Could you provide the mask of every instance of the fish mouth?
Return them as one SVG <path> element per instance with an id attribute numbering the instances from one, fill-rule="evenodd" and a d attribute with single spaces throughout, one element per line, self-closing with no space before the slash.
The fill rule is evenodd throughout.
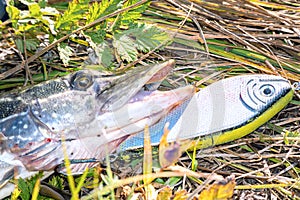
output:
<path id="1" fill-rule="evenodd" d="M 112 142 L 132 135 L 144 130 L 146 125 L 151 126 L 155 124 L 169 113 L 173 109 L 191 98 L 196 91 L 194 86 L 190 85 L 172 90 L 166 91 L 161 91 L 157 90 L 158 86 L 173 68 L 175 63 L 174 59 L 160 64 L 147 67 L 138 68 L 113 81 L 111 87 L 98 97 L 100 97 L 106 101 L 99 111 L 94 122 L 99 129 L 95 132 L 103 144 Z M 97 136 L 90 133 L 88 134 L 80 134 L 80 139 L 96 137 Z M 150 83 L 156 87 L 148 87 Z M 99 147 L 99 139 L 95 146 Z M 88 146 L 91 146 L 90 141 Z"/>
<path id="2" fill-rule="evenodd" d="M 104 132 L 111 138 L 118 138 L 124 135 L 133 134 L 143 130 L 146 125 L 150 126 L 156 123 L 161 119 L 167 115 L 171 110 L 180 105 L 184 102 L 190 99 L 194 95 L 195 91 L 194 85 L 184 87 L 168 91 L 141 91 L 134 96 L 129 102 L 120 109 L 114 112 L 108 112 L 101 115 L 97 118 L 102 124 L 103 122 Z"/>
<path id="3" fill-rule="evenodd" d="M 132 99 L 135 98 L 135 95 L 142 91 L 147 90 L 153 91 L 156 90 L 160 83 L 163 81 L 173 68 L 175 64 L 175 60 L 170 60 L 163 63 L 153 65 L 149 66 L 138 67 L 133 69 L 129 71 L 125 74 L 111 81 L 109 88 L 104 91 L 98 96 L 98 100 L 100 101 L 102 106 L 100 110 L 104 113 L 105 112 L 109 112 L 114 111 L 119 109 L 127 103 Z M 153 85 L 153 84 L 157 86 L 150 88 L 146 86 Z"/>
<path id="4" fill-rule="evenodd" d="M 126 104 L 121 108 L 115 111 L 102 113 L 103 114 L 97 116 L 95 122 L 98 126 L 103 128 L 95 132 L 98 135 L 91 135 L 90 131 L 87 135 L 80 135 L 80 140 L 81 144 L 88 153 L 91 157 L 102 158 L 107 154 L 117 149 L 127 138 L 143 131 L 147 125 L 150 127 L 156 124 L 174 109 L 190 99 L 191 99 L 195 92 L 194 86 L 188 86 L 168 91 L 140 91 Z"/>

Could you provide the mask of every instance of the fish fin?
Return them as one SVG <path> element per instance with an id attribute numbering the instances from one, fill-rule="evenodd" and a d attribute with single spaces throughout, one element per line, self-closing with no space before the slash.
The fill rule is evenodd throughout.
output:
<path id="1" fill-rule="evenodd" d="M 91 168 L 97 165 L 102 162 L 105 157 L 106 154 L 109 154 L 117 149 L 122 142 L 128 138 L 128 136 L 124 136 L 105 145 L 107 148 L 103 147 L 105 146 L 101 146 L 96 150 L 93 151 L 96 152 L 95 157 L 92 157 L 88 158 L 84 155 L 80 158 L 71 158 L 70 161 L 70 167 L 73 175 L 80 174 L 85 171 L 86 168 Z M 55 170 L 55 171 L 59 173 L 66 174 L 66 168 L 65 163 L 58 165 Z"/>
<path id="2" fill-rule="evenodd" d="M 7 150 L 8 150 L 7 139 L 4 134 L 0 132 L 0 153 L 2 153 Z"/>
<path id="3" fill-rule="evenodd" d="M 3 199 L 11 194 L 15 187 L 14 184 L 13 184 L 9 182 L 15 178 L 19 178 L 19 177 L 23 178 L 27 178 L 32 176 L 38 172 L 29 172 L 25 167 L 21 165 L 17 165 L 20 162 L 16 161 L 16 165 L 14 165 L 7 162 L 3 160 L 3 157 L 0 157 L 0 199 Z"/>

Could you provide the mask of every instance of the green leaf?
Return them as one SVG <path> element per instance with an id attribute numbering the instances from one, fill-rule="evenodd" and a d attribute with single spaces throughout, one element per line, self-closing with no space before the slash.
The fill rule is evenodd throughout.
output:
<path id="1" fill-rule="evenodd" d="M 76 1 L 78 0 L 72 0 L 74 1 L 70 2 L 68 8 L 61 17 L 58 18 L 56 25 L 55 24 L 56 29 L 71 30 L 73 30 L 77 28 L 78 27 L 77 25 L 80 20 L 84 18 L 84 13 L 88 10 L 89 4 L 88 5 L 89 0 L 82 0 Z"/>
<path id="2" fill-rule="evenodd" d="M 19 9 L 13 6 L 7 6 L 6 10 L 7 10 L 9 17 L 11 20 L 19 19 L 20 11 Z"/>
<path id="3" fill-rule="evenodd" d="M 101 10 L 101 6 L 99 5 L 102 3 L 95 2 L 89 7 L 88 13 L 89 11 L 89 15 L 87 17 L 86 24 L 88 24 L 94 21 L 99 18 Z M 101 2 L 103 3 L 104 1 Z"/>
<path id="4" fill-rule="evenodd" d="M 17 21 L 20 17 L 20 10 L 17 8 L 13 6 L 8 6 L 7 5 L 6 10 L 8 14 L 10 19 L 11 19 L 13 28 L 17 28 Z"/>
<path id="5" fill-rule="evenodd" d="M 88 24 L 92 22 L 101 17 L 111 13 L 121 8 L 121 0 L 114 0 L 110 1 L 108 0 L 104 0 L 100 2 L 101 3 L 95 2 L 93 3 L 92 6 L 89 7 L 89 15 L 87 15 L 87 19 L 86 24 Z"/>
<path id="6" fill-rule="evenodd" d="M 45 0 L 39 0 L 38 3 L 41 8 L 45 8 L 47 6 L 47 2 L 49 1 Z"/>
<path id="7" fill-rule="evenodd" d="M 122 25 L 127 25 L 134 22 L 139 19 L 142 15 L 142 14 L 149 6 L 151 2 L 152 1 L 148 1 L 148 2 L 143 4 L 128 11 L 122 14 L 121 26 Z M 125 2 L 123 8 L 125 8 L 134 4 L 140 1 L 138 0 L 129 0 Z"/>
<path id="8" fill-rule="evenodd" d="M 98 63 L 103 65 L 103 66 L 107 68 L 112 65 L 114 57 L 113 54 L 112 50 L 109 46 L 107 42 L 104 41 L 104 42 L 100 44 L 94 49 L 98 58 Z"/>
<path id="9" fill-rule="evenodd" d="M 121 56 L 122 60 L 127 60 L 125 61 L 131 62 L 137 59 L 137 56 L 138 52 L 135 46 L 135 44 L 133 40 L 128 36 L 124 34 L 119 34 L 114 37 L 113 45 L 116 49 L 119 55 Z"/>
<path id="10" fill-rule="evenodd" d="M 147 52 L 155 48 L 162 43 L 166 42 L 171 39 L 170 38 L 168 34 L 157 28 L 153 26 L 142 24 L 137 24 L 136 26 L 130 29 L 126 32 L 123 34 L 129 34 L 131 37 L 136 38 L 136 45 L 137 49 L 143 51 L 143 52 Z"/>
<path id="11" fill-rule="evenodd" d="M 64 179 L 58 176 L 53 176 L 51 180 L 49 181 L 49 185 L 50 184 L 56 188 L 63 190 L 64 188 Z"/>
<path id="12" fill-rule="evenodd" d="M 30 190 L 29 185 L 24 179 L 20 178 L 19 180 L 18 178 L 18 187 L 21 191 L 20 196 L 22 200 L 30 200 L 31 195 L 31 191 Z"/>
<path id="13" fill-rule="evenodd" d="M 105 38 L 106 33 L 105 30 L 101 29 L 99 30 L 88 31 L 84 32 L 85 34 L 85 35 L 89 36 L 92 41 L 96 44 L 99 44 L 103 42 Z"/>
<path id="14" fill-rule="evenodd" d="M 171 187 L 176 185 L 178 182 L 182 180 L 182 177 L 171 177 L 163 184 L 166 185 L 167 185 Z"/>
<path id="15" fill-rule="evenodd" d="M 39 44 L 39 41 L 36 39 L 27 39 L 26 42 L 26 49 L 30 51 L 32 51 L 36 50 Z"/>
<path id="16" fill-rule="evenodd" d="M 131 27 L 130 28 L 130 29 L 114 35 L 114 40 L 113 45 L 117 50 L 118 54 L 120 55 L 122 59 L 127 61 L 130 62 L 137 59 L 138 50 L 146 53 L 152 50 L 158 46 L 163 43 L 166 43 L 170 38 L 167 33 L 166 33 L 159 29 L 153 26 L 142 24 L 137 24 Z"/>
<path id="17" fill-rule="evenodd" d="M 26 50 L 32 51 L 36 50 L 39 44 L 39 41 L 36 39 L 27 39 L 25 40 L 26 46 Z M 24 53 L 24 42 L 23 40 L 18 38 L 19 39 L 14 40 L 16 41 L 16 45 L 20 52 Z"/>

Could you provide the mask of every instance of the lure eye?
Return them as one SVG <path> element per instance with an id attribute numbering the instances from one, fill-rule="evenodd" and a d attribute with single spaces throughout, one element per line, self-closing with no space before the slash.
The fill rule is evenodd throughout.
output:
<path id="1" fill-rule="evenodd" d="M 260 88 L 260 92 L 262 96 L 268 97 L 272 96 L 275 92 L 275 88 L 271 85 L 264 85 Z"/>
<path id="2" fill-rule="evenodd" d="M 78 72 L 72 77 L 71 82 L 71 84 L 73 89 L 82 90 L 84 90 L 91 86 L 93 83 L 93 76 L 89 74 L 82 72 Z"/>

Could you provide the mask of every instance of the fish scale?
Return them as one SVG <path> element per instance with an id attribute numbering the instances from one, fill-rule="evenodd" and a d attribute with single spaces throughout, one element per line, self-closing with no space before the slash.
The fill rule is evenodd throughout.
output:
<path id="1" fill-rule="evenodd" d="M 99 72 L 92 70 L 82 70 L 71 74 L 67 76 L 46 82 L 26 89 L 20 92 L 14 92 L 5 95 L 0 98 L 0 132 L 0 148 L 1 152 L 0 156 L 1 172 L 1 182 L 7 182 L 11 176 L 4 176 L 4 174 L 11 175 L 9 169 L 15 168 L 20 177 L 26 177 L 26 171 L 45 170 L 49 170 L 64 162 L 64 155 L 62 145 L 63 137 L 67 148 L 69 158 L 75 160 L 77 159 L 96 160 L 103 157 L 106 153 L 105 144 L 107 143 L 110 151 L 114 150 L 127 136 L 131 132 L 125 132 L 121 135 L 115 134 L 107 134 L 104 130 L 111 121 L 102 121 L 98 116 L 108 112 L 113 121 L 114 119 L 113 109 L 117 110 L 127 103 L 137 92 L 144 91 L 143 87 L 148 83 L 151 84 L 166 76 L 166 71 L 170 71 L 174 65 L 174 61 L 169 61 L 161 64 L 137 68 L 125 74 L 121 74 L 115 77 L 103 75 Z M 157 120 L 169 110 L 177 100 L 175 99 L 169 103 L 155 111 Z M 186 89 L 181 89 L 182 93 L 181 98 L 189 98 L 193 93 L 193 88 L 189 87 Z M 153 99 L 161 94 L 153 90 L 148 91 L 143 95 L 154 94 Z M 131 126 L 130 121 L 123 121 L 124 130 Z M 151 113 L 145 113 L 140 116 L 146 120 Z M 84 169 L 84 167 L 74 167 L 74 174 L 78 170 Z M 154 76 L 162 70 L 162 75 L 156 77 Z M 138 102 L 131 102 L 131 109 Z M 143 126 L 135 128 L 139 130 L 143 129 Z M 170 98 L 166 93 L 165 97 Z M 136 80 L 128 82 L 127 80 Z M 118 101 L 121 97 L 122 101 Z M 112 130 L 116 130 L 112 126 Z"/>

